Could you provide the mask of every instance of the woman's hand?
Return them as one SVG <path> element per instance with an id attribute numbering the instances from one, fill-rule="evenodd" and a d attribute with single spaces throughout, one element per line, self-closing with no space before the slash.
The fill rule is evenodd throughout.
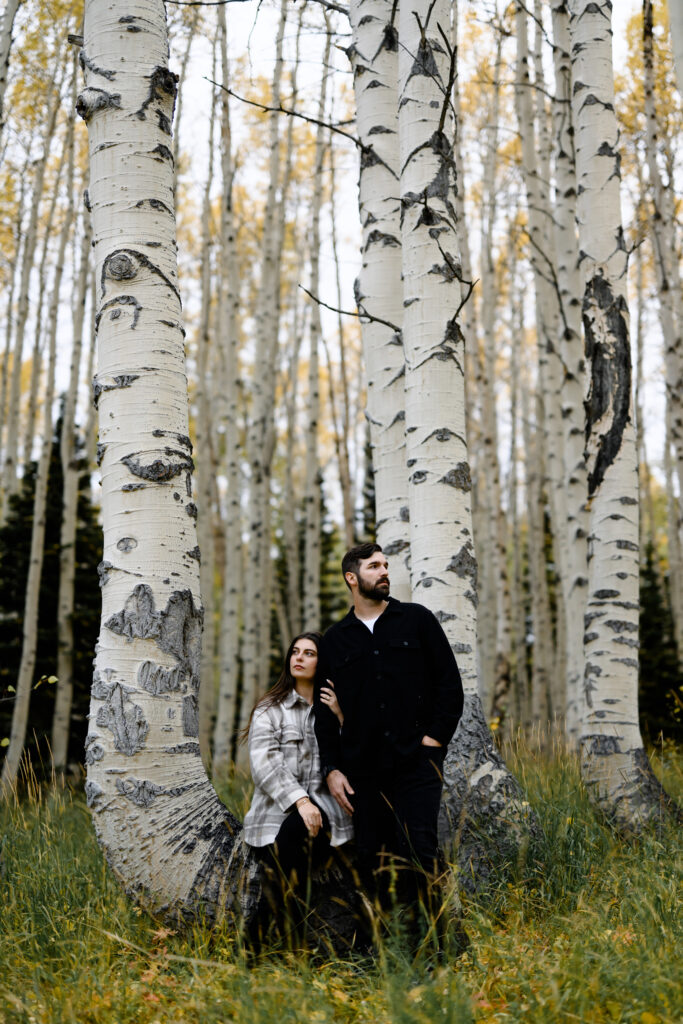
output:
<path id="1" fill-rule="evenodd" d="M 303 821 L 310 836 L 313 838 L 318 834 L 322 826 L 322 816 L 318 807 L 307 797 L 297 800 L 296 807 Z"/>
<path id="2" fill-rule="evenodd" d="M 334 684 L 331 680 L 327 679 L 326 682 L 327 686 L 321 687 L 320 694 L 320 698 L 321 702 L 328 706 L 328 707 L 339 720 L 340 729 L 344 721 L 344 716 L 335 693 Z"/>

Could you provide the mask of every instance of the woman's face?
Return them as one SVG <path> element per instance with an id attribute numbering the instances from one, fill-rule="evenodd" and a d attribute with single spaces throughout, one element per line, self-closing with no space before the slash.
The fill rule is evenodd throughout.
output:
<path id="1" fill-rule="evenodd" d="M 289 669 L 291 675 L 295 681 L 312 682 L 316 672 L 318 653 L 315 643 L 310 638 L 301 638 L 295 642 L 291 653 Z"/>

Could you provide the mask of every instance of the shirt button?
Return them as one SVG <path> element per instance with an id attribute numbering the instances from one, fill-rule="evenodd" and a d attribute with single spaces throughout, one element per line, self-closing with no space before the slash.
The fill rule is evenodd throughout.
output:
<path id="1" fill-rule="evenodd" d="M 380 650 L 374 650 L 373 653 L 374 655 L 378 656 L 380 652 L 378 651 Z"/>

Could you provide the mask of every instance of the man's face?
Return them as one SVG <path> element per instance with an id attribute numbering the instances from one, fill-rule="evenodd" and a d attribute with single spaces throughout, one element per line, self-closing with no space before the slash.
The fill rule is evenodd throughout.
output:
<path id="1" fill-rule="evenodd" d="M 368 599 L 380 601 L 386 599 L 389 595 L 390 589 L 388 569 L 388 562 L 383 552 L 375 552 L 367 559 L 361 560 L 357 577 L 359 593 Z"/>

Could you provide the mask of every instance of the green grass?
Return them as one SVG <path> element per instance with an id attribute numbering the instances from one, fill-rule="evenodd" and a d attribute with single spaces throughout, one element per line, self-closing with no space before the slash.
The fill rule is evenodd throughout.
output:
<path id="1" fill-rule="evenodd" d="M 0 1021 L 45 1024 L 220 1022 L 390 1022 L 396 1024 L 495 1022 L 679 1022 L 683 1017 L 680 962 L 681 841 L 674 826 L 627 845 L 593 813 L 580 782 L 575 758 L 560 751 L 545 757 L 515 747 L 505 752 L 542 824 L 545 835 L 524 866 L 498 880 L 482 898 L 465 900 L 466 925 L 473 943 L 461 960 L 430 972 L 413 963 L 397 941 L 386 942 L 375 966 L 274 951 L 250 967 L 230 929 L 198 926 L 183 934 L 175 933 L 132 906 L 112 878 L 96 845 L 88 812 L 80 795 L 34 788 L 24 801 L 0 807 Z M 655 753 L 652 760 L 669 793 L 682 799 L 683 762 L 673 749 Z M 242 781 L 221 791 L 236 811 L 242 813 L 249 792 Z"/>

